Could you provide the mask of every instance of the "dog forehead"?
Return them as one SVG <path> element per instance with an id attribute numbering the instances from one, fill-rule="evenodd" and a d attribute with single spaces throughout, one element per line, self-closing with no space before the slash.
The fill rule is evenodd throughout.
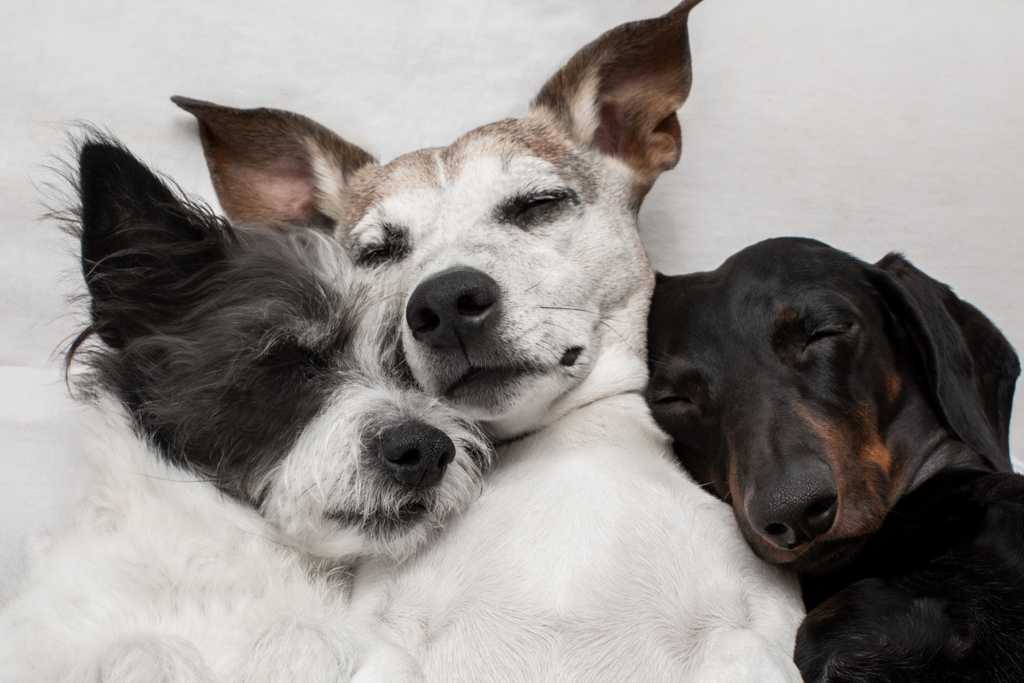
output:
<path id="1" fill-rule="evenodd" d="M 343 229 L 350 229 L 361 223 L 371 210 L 378 208 L 390 209 L 399 213 L 426 210 L 437 204 L 445 192 L 445 198 L 459 197 L 466 186 L 483 187 L 503 177 L 523 180 L 551 178 L 574 181 L 586 191 L 591 191 L 593 183 L 575 146 L 560 127 L 539 118 L 530 117 L 523 119 L 507 119 L 482 126 L 463 135 L 447 147 L 426 148 L 404 154 L 381 166 L 367 166 L 354 175 L 343 195 L 335 212 Z M 494 193 L 490 192 L 476 197 L 484 199 Z"/>

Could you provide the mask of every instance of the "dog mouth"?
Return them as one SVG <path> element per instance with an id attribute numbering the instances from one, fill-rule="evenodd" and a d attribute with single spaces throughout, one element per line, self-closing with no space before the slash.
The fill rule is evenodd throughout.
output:
<path id="1" fill-rule="evenodd" d="M 539 375 L 544 373 L 544 369 L 535 365 L 524 364 L 517 365 L 490 367 L 471 367 L 445 389 L 443 393 L 446 399 L 453 400 L 473 398 L 489 392 L 502 385 L 517 381 L 527 377 Z"/>
<path id="2" fill-rule="evenodd" d="M 327 517 L 346 527 L 355 527 L 370 537 L 379 539 L 393 537 L 420 522 L 431 513 L 432 507 L 430 500 L 417 499 L 403 504 L 393 509 L 367 513 L 344 510 L 339 510 L 328 513 Z"/>
<path id="3" fill-rule="evenodd" d="M 502 386 L 533 376 L 538 376 L 561 369 L 565 370 L 576 366 L 585 350 L 584 346 L 573 346 L 566 349 L 561 356 L 556 366 L 547 367 L 537 363 L 523 363 L 485 367 L 471 365 L 454 381 L 444 389 L 443 396 L 449 400 L 453 400 L 477 398 Z"/>
<path id="4" fill-rule="evenodd" d="M 786 566 L 799 573 L 813 576 L 823 574 L 840 569 L 854 560 L 868 540 L 868 536 L 854 536 L 845 538 L 818 540 L 794 551 L 785 552 L 789 558 L 776 557 L 767 561 Z"/>

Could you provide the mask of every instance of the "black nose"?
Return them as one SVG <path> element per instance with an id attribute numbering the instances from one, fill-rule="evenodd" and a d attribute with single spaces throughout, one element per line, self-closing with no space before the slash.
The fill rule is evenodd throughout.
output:
<path id="1" fill-rule="evenodd" d="M 455 453 L 454 444 L 444 432 L 420 422 L 409 421 L 387 429 L 380 435 L 379 441 L 381 462 L 393 478 L 403 484 L 416 487 L 427 487 L 435 485 L 440 481 L 448 464 L 453 460 Z"/>
<path id="2" fill-rule="evenodd" d="M 416 340 L 437 348 L 456 348 L 486 331 L 496 319 L 500 304 L 500 291 L 496 282 L 483 272 L 467 267 L 456 267 L 430 277 L 417 286 L 409 300 L 406 311 L 407 323 Z"/>
<path id="3" fill-rule="evenodd" d="M 837 493 L 829 466 L 816 460 L 795 471 L 791 470 L 773 484 L 755 491 L 755 497 L 749 501 L 747 509 L 749 519 L 755 530 L 772 543 L 781 548 L 792 550 L 811 541 L 825 533 L 831 528 L 835 520 L 838 504 Z"/>

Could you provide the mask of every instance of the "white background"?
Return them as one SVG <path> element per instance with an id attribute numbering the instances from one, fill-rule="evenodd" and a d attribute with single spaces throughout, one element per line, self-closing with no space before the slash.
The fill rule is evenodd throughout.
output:
<path id="1" fill-rule="evenodd" d="M 238 106 L 268 105 L 297 110 L 319 120 L 384 159 L 418 147 L 446 144 L 473 126 L 520 113 L 546 77 L 578 47 L 621 21 L 661 14 L 671 0 L 558 2 L 456 0 L 412 2 L 217 2 L 199 0 L 57 3 L 4 0 L 0 32 L 0 511 L 0 597 L 19 568 L 24 533 L 57 522 L 80 477 L 73 426 L 53 353 L 77 323 L 63 297 L 79 285 L 70 243 L 39 218 L 48 158 L 64 149 L 64 134 L 76 119 L 105 125 L 143 158 L 201 196 L 213 199 L 191 118 L 167 102 L 176 92 Z M 707 0 L 691 17 L 695 86 L 684 112 L 684 153 L 680 167 L 660 180 L 641 213 L 642 230 L 657 267 L 670 273 L 712 268 L 732 252 L 763 237 L 786 234 L 814 236 L 871 261 L 896 248 L 991 316 L 1019 348 L 1024 347 L 1021 261 L 1024 256 L 1024 40 L 1024 2 L 1014 0 Z M 1024 419 L 1017 419 L 1011 443 L 1024 448 Z"/>

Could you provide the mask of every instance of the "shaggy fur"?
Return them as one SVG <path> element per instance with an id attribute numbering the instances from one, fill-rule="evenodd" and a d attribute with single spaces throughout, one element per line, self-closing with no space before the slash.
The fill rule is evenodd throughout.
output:
<path id="1" fill-rule="evenodd" d="M 444 534 L 396 571 L 385 563 L 368 563 L 357 572 L 353 606 L 372 611 L 422 664 L 428 680 L 621 680 L 764 681 L 799 680 L 790 655 L 802 610 L 794 581 L 755 558 L 724 507 L 673 465 L 667 440 L 653 423 L 641 397 L 646 380 L 645 323 L 653 277 L 637 233 L 637 210 L 657 176 L 679 160 L 681 133 L 676 113 L 690 90 L 690 69 L 685 17 L 696 2 L 684 2 L 663 17 L 619 26 L 582 49 L 545 84 L 527 116 L 482 126 L 444 148 L 420 150 L 381 165 L 338 138 L 327 144 L 323 127 L 296 115 L 268 109 L 240 110 L 179 97 L 176 102 L 196 116 L 213 179 L 224 206 L 287 216 L 300 220 L 311 211 L 328 218 L 362 270 L 388 285 L 405 308 L 399 315 L 402 353 L 419 385 L 481 422 L 492 436 L 504 440 L 482 496 L 446 528 Z"/>
<path id="2" fill-rule="evenodd" d="M 345 680 L 359 669 L 390 680 L 415 674 L 415 664 L 383 638 L 378 627 L 347 609 L 349 572 L 354 561 L 369 555 L 401 560 L 433 536 L 442 523 L 477 495 L 490 451 L 475 428 L 451 410 L 402 382 L 389 308 L 373 298 L 372 283 L 359 282 L 336 242 L 306 227 L 235 227 L 182 198 L 114 141 L 95 137 L 84 142 L 79 155 L 80 218 L 70 228 L 80 240 L 83 272 L 89 291 L 91 325 L 73 342 L 68 363 L 84 363 L 89 370 L 77 380 L 93 432 L 84 449 L 97 478 L 67 531 L 40 547 L 26 585 L 0 615 L 0 651 L 4 680 L 217 681 Z M 431 455 L 444 455 L 421 473 L 415 463 Z"/>

